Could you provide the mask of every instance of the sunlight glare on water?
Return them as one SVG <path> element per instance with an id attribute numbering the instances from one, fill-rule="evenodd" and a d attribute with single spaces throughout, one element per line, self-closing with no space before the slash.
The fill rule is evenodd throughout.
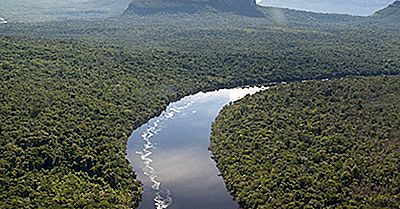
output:
<path id="1" fill-rule="evenodd" d="M 247 88 L 224 89 L 205 93 L 201 92 L 184 98 L 177 102 L 171 103 L 161 115 L 153 119 L 138 129 L 134 131 L 128 143 L 128 157 L 138 175 L 138 179 L 142 181 L 144 190 L 143 199 L 138 209 L 207 209 L 211 208 L 226 209 L 237 209 L 238 205 L 226 189 L 223 181 L 208 149 L 211 129 L 211 125 L 221 108 L 230 102 L 235 101 L 247 95 L 266 89 L 268 87 L 251 87 Z"/>

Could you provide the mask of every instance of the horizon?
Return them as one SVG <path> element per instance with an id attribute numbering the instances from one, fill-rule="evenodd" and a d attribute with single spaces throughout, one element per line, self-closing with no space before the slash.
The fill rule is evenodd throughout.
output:
<path id="1" fill-rule="evenodd" d="M 12 1 L 10 0 L 4 0 L 0 5 L 0 16 L 10 22 L 40 22 L 44 21 L 78 17 L 82 15 L 79 11 L 97 10 L 106 12 L 100 17 L 108 17 L 122 14 L 125 9 L 127 9 L 128 5 L 131 0 L 102 0 L 98 1 L 92 0 L 83 1 L 77 0 L 69 0 L 65 1 L 59 0 L 43 0 L 32 2 L 25 0 Z M 395 0 L 356 0 L 349 2 L 345 0 L 274 0 L 256 0 L 257 4 L 264 7 L 270 7 L 285 8 L 318 13 L 333 14 L 344 14 L 356 16 L 369 16 L 395 2 Z M 69 12 L 76 12 L 72 16 Z"/>
<path id="2" fill-rule="evenodd" d="M 300 0 L 302 1 L 296 0 L 257 0 L 257 4 L 262 6 L 273 7 L 285 8 L 306 11 L 320 13 L 341 14 L 345 14 L 357 16 L 368 16 L 373 14 L 377 11 L 386 7 L 397 0 L 354 0 L 350 2 L 346 0 Z"/>

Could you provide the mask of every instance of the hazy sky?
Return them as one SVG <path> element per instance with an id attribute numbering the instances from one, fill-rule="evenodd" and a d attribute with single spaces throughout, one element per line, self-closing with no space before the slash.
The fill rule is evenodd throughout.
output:
<path id="1" fill-rule="evenodd" d="M 297 9 L 320 12 L 333 13 L 340 13 L 356 15 L 361 15 L 365 16 L 373 14 L 375 11 L 380 9 L 395 1 L 393 0 L 256 0 L 259 1 L 263 1 L 259 4 L 267 6 L 281 7 Z"/>

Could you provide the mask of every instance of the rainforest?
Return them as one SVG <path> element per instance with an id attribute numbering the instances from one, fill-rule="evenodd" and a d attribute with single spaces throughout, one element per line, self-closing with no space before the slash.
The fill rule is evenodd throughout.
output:
<path id="1" fill-rule="evenodd" d="M 210 149 L 227 188 L 242 208 L 279 208 L 371 207 L 396 208 L 399 204 L 399 104 L 400 44 L 399 1 L 395 2 L 369 16 L 355 16 L 343 14 L 327 14 L 261 6 L 252 1 L 180 1 L 148 2 L 119 0 L 81 1 L 44 0 L 36 1 L 6 1 L 0 4 L 0 26 L 0 208 L 137 208 L 140 204 L 144 188 L 127 156 L 127 141 L 132 132 L 153 118 L 162 114 L 169 104 L 190 95 L 226 88 L 262 85 L 272 87 L 225 107 L 213 125 Z M 198 9 L 191 11 L 170 8 L 191 8 L 194 4 Z"/>
<path id="2" fill-rule="evenodd" d="M 228 187 L 243 208 L 262 208 L 266 206 L 277 208 L 328 208 L 332 207 L 349 208 L 369 207 L 374 208 L 396 208 L 400 203 L 399 189 L 400 171 L 399 163 L 400 156 L 399 147 L 400 116 L 399 112 L 400 86 L 400 76 L 391 77 L 351 78 L 305 82 L 273 87 L 266 91 L 253 95 L 225 108 L 220 114 L 214 124 L 211 148 Z"/>

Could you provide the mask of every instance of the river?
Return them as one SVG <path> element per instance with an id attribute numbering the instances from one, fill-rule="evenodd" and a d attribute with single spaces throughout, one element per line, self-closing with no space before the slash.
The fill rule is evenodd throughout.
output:
<path id="1" fill-rule="evenodd" d="M 251 87 L 247 88 L 224 89 L 205 93 L 202 92 L 185 97 L 177 102 L 171 103 L 163 113 L 134 131 L 128 141 L 127 157 L 131 162 L 139 180 L 143 183 L 144 193 L 139 209 L 237 209 L 238 205 L 226 189 L 215 163 L 211 158 L 211 153 L 208 149 L 211 129 L 211 125 L 220 110 L 229 103 L 264 89 L 266 87 Z"/>

